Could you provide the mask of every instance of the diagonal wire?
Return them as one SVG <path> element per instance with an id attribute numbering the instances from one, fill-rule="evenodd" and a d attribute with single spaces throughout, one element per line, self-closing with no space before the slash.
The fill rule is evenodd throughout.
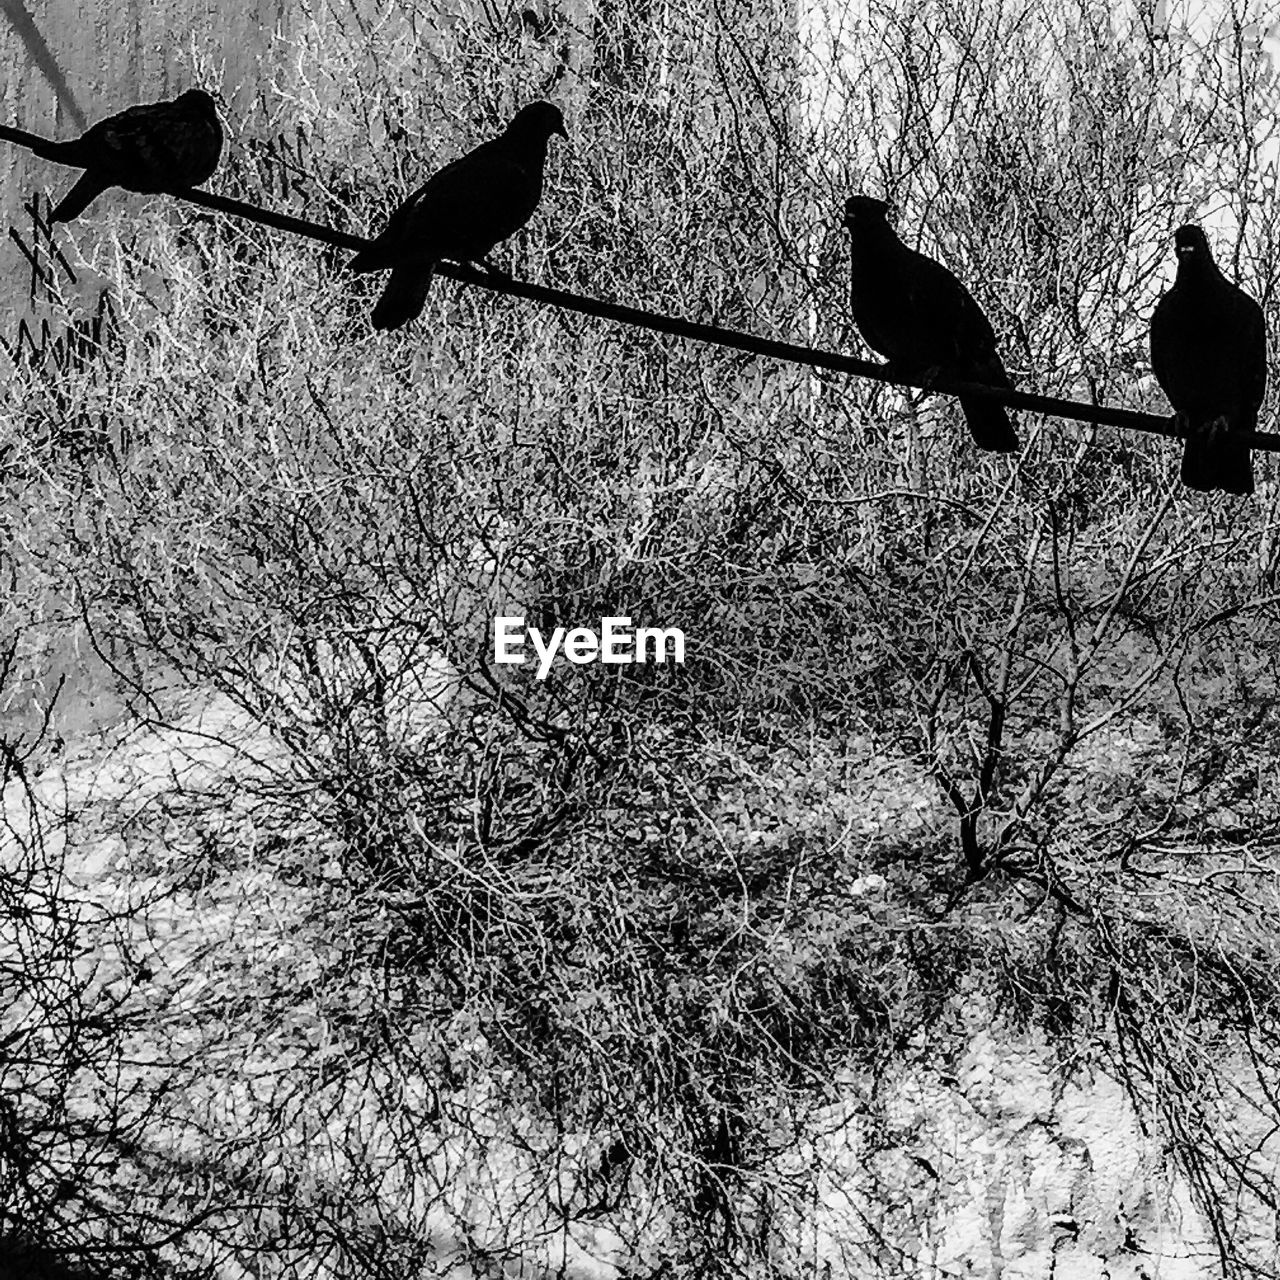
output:
<path id="1" fill-rule="evenodd" d="M 474 286 L 638 328 L 780 360 L 930 392 L 995 400 L 1010 407 L 1086 423 L 1116 427 L 1177 438 L 1173 417 L 942 378 L 930 380 L 900 372 L 871 361 L 641 309 L 482 271 L 462 264 L 440 263 L 436 273 Z M 369 244 L 368 238 L 224 196 L 193 189 L 172 195 L 177 199 L 343 249 L 358 250 Z M 0 140 L 15 143 L 40 154 L 49 146 L 42 137 L 0 123 Z M 1280 453 L 1280 433 L 1254 432 L 1246 437 L 1251 448 Z"/>

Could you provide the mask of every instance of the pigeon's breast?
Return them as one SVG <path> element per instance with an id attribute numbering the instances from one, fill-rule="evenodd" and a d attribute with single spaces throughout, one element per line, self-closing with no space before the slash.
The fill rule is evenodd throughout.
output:
<path id="1" fill-rule="evenodd" d="M 904 282 L 889 266 L 886 256 L 861 248 L 852 257 L 850 304 L 851 316 L 863 339 L 875 352 L 887 360 L 898 361 L 909 359 L 913 344 L 911 337 L 912 324 Z"/>
<path id="2" fill-rule="evenodd" d="M 1234 291 L 1187 289 L 1177 286 L 1160 301 L 1153 323 L 1153 361 L 1159 382 L 1176 410 L 1197 419 L 1234 411 L 1251 400 L 1252 374 L 1247 340 L 1247 318 Z"/>

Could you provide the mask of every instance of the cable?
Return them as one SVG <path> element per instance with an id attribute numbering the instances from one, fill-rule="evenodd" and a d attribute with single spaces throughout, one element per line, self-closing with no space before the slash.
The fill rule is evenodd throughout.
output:
<path id="1" fill-rule="evenodd" d="M 639 328 L 789 362 L 937 393 L 988 398 L 1014 408 L 1066 419 L 1177 438 L 1172 417 L 941 378 L 928 383 L 922 378 L 903 375 L 873 362 L 609 302 L 474 269 L 468 266 L 441 262 L 436 273 L 470 285 Z M 369 243 L 368 239 L 228 197 L 193 189 L 172 195 L 177 199 L 344 249 L 357 250 Z M 10 141 L 40 154 L 46 140 L 16 128 L 0 124 L 0 140 Z M 1280 452 L 1280 434 L 1255 432 L 1246 438 L 1250 448 Z"/>

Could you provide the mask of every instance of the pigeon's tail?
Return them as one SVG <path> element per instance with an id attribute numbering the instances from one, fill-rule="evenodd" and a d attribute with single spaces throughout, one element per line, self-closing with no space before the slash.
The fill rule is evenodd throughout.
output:
<path id="1" fill-rule="evenodd" d="M 65 222 L 78 218 L 99 195 L 105 190 L 107 185 L 89 171 L 80 177 L 67 194 L 54 209 L 50 216 L 50 223 Z"/>
<path id="2" fill-rule="evenodd" d="M 1250 415 L 1245 419 L 1231 423 L 1228 431 L 1213 432 L 1213 424 L 1203 424 L 1192 430 L 1185 443 L 1181 467 L 1181 480 L 1190 488 L 1202 491 L 1220 490 L 1231 494 L 1248 495 L 1254 493 L 1254 480 L 1250 448 L 1237 437 L 1237 433 L 1246 433 L 1256 429 L 1256 417 Z"/>
<path id="3" fill-rule="evenodd" d="M 372 324 L 375 329 L 384 330 L 394 329 L 416 318 L 422 312 L 432 279 L 433 269 L 420 265 L 401 265 L 394 268 L 381 296 L 372 313 Z"/>
<path id="4" fill-rule="evenodd" d="M 1003 405 L 993 400 L 983 398 L 961 397 L 960 405 L 973 438 L 980 449 L 1001 452 L 1017 452 L 1021 446 L 1011 418 Z"/>

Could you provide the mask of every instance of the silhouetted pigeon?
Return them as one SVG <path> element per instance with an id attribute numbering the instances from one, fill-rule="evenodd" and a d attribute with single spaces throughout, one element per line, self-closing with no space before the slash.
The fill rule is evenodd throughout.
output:
<path id="1" fill-rule="evenodd" d="M 141 193 L 179 193 L 204 182 L 212 175 L 220 157 L 224 135 L 212 96 L 201 89 L 191 89 L 174 100 L 134 106 L 94 124 L 76 140 L 47 143 L 37 154 L 63 163 L 83 167 L 85 171 L 51 214 L 50 222 L 69 221 L 81 215 L 96 197 L 113 185 Z"/>
<path id="2" fill-rule="evenodd" d="M 1173 240 L 1178 261 L 1175 283 L 1159 300 L 1152 319 L 1150 335 L 1151 360 L 1156 377 L 1174 409 L 1179 432 L 1185 439 L 1181 470 L 1181 480 L 1191 488 L 1247 495 L 1254 491 L 1250 448 L 1239 437 L 1254 430 L 1267 379 L 1265 322 L 1260 305 L 1224 277 L 1214 262 L 1203 230 L 1189 224 L 1178 229 Z"/>
<path id="3" fill-rule="evenodd" d="M 560 108 L 545 102 L 534 102 L 519 111 L 502 135 L 481 145 L 437 172 L 393 212 L 384 230 L 349 262 L 351 270 L 361 273 L 391 268 L 390 278 L 371 316 L 374 329 L 394 329 L 421 314 L 436 264 L 442 259 L 479 263 L 496 272 L 487 257 L 495 245 L 526 225 L 541 199 L 548 140 L 552 134 L 566 135 Z"/>
<path id="4" fill-rule="evenodd" d="M 851 234 L 851 315 L 865 342 L 899 373 L 930 378 L 945 377 L 1003 388 L 1012 388 L 999 356 L 991 324 L 966 288 L 946 267 L 904 245 L 886 220 L 888 204 L 870 196 L 853 196 L 846 203 L 845 225 Z M 983 449 L 1007 452 L 1019 449 L 1017 433 L 1003 404 L 983 398 L 961 397 L 959 401 L 975 443 Z"/>

